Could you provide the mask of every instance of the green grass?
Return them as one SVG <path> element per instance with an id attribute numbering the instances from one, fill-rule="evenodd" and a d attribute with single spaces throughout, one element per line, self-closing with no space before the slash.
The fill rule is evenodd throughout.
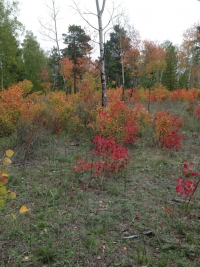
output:
<path id="1" fill-rule="evenodd" d="M 0 214 L 0 266 L 7 266 L 11 267 L 20 266 L 69 266 L 73 267 L 96 266 L 120 266 L 125 267 L 132 266 L 165 267 L 200 267 L 199 255 L 200 243 L 200 219 L 199 208 L 200 190 L 196 191 L 187 212 L 183 203 L 173 201 L 181 198 L 175 193 L 176 178 L 180 177 L 184 158 L 194 162 L 197 170 L 199 170 L 200 156 L 199 150 L 200 144 L 200 122 L 189 116 L 185 110 L 186 105 L 179 103 L 165 103 L 150 106 L 150 111 L 154 112 L 158 109 L 166 109 L 175 113 L 179 113 L 186 121 L 183 129 L 185 136 L 182 148 L 177 153 L 156 147 L 152 140 L 151 129 L 147 130 L 142 136 L 140 141 L 129 148 L 132 154 L 131 162 L 124 171 L 115 175 L 101 179 L 93 179 L 90 173 L 82 175 L 77 174 L 71 169 L 76 163 L 76 157 L 87 157 L 92 146 L 91 136 L 84 135 L 74 138 L 65 135 L 57 136 L 42 135 L 34 144 L 28 157 L 24 159 L 22 146 L 17 145 L 15 137 L 0 139 L 0 150 L 2 155 L 4 150 L 11 147 L 15 152 L 13 163 L 9 169 L 9 181 L 8 188 L 17 192 L 17 199 L 7 204 Z M 31 211 L 20 215 L 18 210 L 23 203 L 29 207 Z M 123 238 L 138 234 L 139 238 Z M 153 235 L 146 235 L 146 231 L 151 231 Z M 11 216 L 11 212 L 16 215 L 16 220 Z M 171 209 L 172 213 L 168 214 L 166 209 Z"/>

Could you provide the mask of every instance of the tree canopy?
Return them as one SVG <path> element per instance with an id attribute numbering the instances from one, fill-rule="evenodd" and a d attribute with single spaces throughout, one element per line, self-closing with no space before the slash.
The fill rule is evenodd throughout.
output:
<path id="1" fill-rule="evenodd" d="M 27 31 L 25 38 L 22 44 L 22 52 L 24 67 L 24 78 L 25 78 L 32 81 L 33 85 L 35 88 L 39 88 L 39 75 L 42 70 L 43 66 L 47 64 L 47 59 L 43 50 L 41 49 L 36 37 L 35 37 L 31 31 Z"/>
<path id="2" fill-rule="evenodd" d="M 90 52 L 92 48 L 90 44 L 89 43 L 91 39 L 90 38 L 81 27 L 82 26 L 74 25 L 70 25 L 68 28 L 68 34 L 63 34 L 63 40 L 67 47 L 62 50 L 63 54 L 63 56 L 67 56 L 73 63 L 73 67 L 72 71 L 74 76 L 74 93 L 78 92 L 77 91 L 76 84 L 77 75 L 80 75 L 80 68 L 79 59 L 84 58 Z"/>
<path id="3" fill-rule="evenodd" d="M 20 32 L 22 32 L 23 28 L 22 24 L 17 20 L 17 15 L 18 11 L 16 2 L 7 2 L 3 0 L 0 0 L 0 51 L 1 73 L 1 83 L 4 87 L 8 87 L 22 78 L 22 61 L 20 48 L 20 44 L 18 40 L 18 36 Z"/>

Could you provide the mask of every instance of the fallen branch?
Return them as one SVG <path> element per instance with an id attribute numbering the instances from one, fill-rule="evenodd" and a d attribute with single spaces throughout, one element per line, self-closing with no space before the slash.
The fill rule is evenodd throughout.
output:
<path id="1" fill-rule="evenodd" d="M 143 235 L 147 236 L 148 237 L 152 237 L 156 235 L 152 232 L 154 231 L 148 230 L 150 231 L 147 231 L 139 235 L 135 235 L 124 237 L 124 239 L 129 239 L 138 238 L 142 236 Z"/>
<path id="2" fill-rule="evenodd" d="M 141 236 L 139 235 L 134 235 L 125 237 L 123 238 L 126 239 L 139 238 Z"/>

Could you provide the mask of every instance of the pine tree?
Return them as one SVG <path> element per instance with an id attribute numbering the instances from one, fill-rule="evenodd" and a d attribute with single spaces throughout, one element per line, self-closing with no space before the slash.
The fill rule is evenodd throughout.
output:
<path id="1" fill-rule="evenodd" d="M 72 59 L 74 67 L 73 65 L 74 85 L 74 93 L 76 93 L 77 92 L 76 83 L 77 76 L 79 73 L 78 59 L 84 57 L 90 52 L 92 48 L 89 43 L 90 39 L 90 38 L 81 27 L 81 26 L 74 25 L 70 25 L 68 29 L 68 34 L 63 34 L 64 40 L 64 44 L 68 45 L 67 46 L 66 48 L 62 50 L 64 56 L 67 56 L 71 61 Z"/>
<path id="2" fill-rule="evenodd" d="M 166 66 L 164 71 L 162 80 L 162 84 L 167 87 L 167 89 L 171 91 L 177 89 L 178 85 L 177 77 L 178 73 L 177 68 L 178 70 L 178 60 L 176 48 L 171 42 L 164 42 L 166 43 L 162 46 L 166 49 Z"/>
<path id="3" fill-rule="evenodd" d="M 126 30 L 122 27 L 119 26 L 121 25 L 115 25 L 113 29 L 114 31 L 110 33 L 110 40 L 108 40 L 105 44 L 105 56 L 106 74 L 109 81 L 108 80 L 108 84 L 110 87 L 113 81 L 115 82 L 118 87 L 122 84 L 122 67 L 121 60 L 124 55 L 125 51 L 129 50 L 131 47 L 131 43 L 130 45 L 131 40 L 127 36 Z M 130 73 L 125 68 L 125 82 L 130 81 Z"/>

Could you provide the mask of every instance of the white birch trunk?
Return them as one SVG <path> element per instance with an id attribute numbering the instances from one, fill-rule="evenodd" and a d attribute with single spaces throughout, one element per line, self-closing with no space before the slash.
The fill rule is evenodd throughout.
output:
<path id="1" fill-rule="evenodd" d="M 96 0 L 96 4 L 98 20 L 98 24 L 99 38 L 100 58 L 100 62 L 101 66 L 100 65 L 101 72 L 101 76 L 102 94 L 102 107 L 106 107 L 107 103 L 106 92 L 106 83 L 105 66 L 104 50 L 103 37 L 103 31 L 102 20 L 102 16 L 105 6 L 105 4 L 106 0 L 103 0 L 102 6 L 101 10 L 99 6 L 99 2 L 100 1 Z"/>
<path id="2" fill-rule="evenodd" d="M 189 70 L 187 82 L 186 89 L 188 90 L 190 87 L 191 76 L 193 64 L 193 59 L 194 55 L 192 52 L 191 62 L 190 60 Z"/>

